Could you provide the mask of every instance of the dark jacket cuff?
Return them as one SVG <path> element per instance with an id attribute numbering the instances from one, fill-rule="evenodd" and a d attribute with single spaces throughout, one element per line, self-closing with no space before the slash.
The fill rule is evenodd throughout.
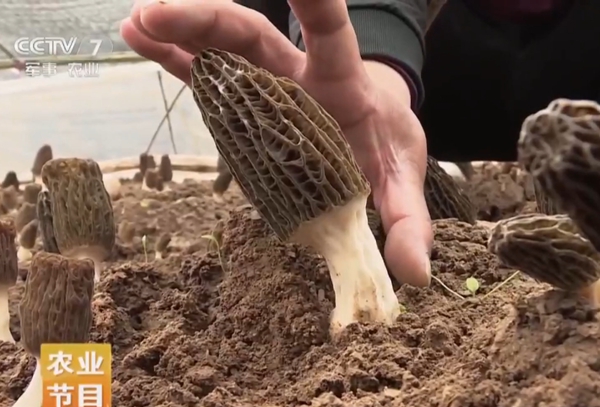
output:
<path id="1" fill-rule="evenodd" d="M 372 59 L 386 64 L 397 70 L 407 79 L 407 83 L 413 93 L 412 98 L 413 109 L 420 106 L 424 95 L 423 85 L 420 74 L 423 65 L 424 57 L 423 47 L 417 34 L 401 19 L 389 11 L 371 8 L 357 8 L 349 8 L 349 15 L 358 39 L 361 55 L 365 59 Z M 293 43 L 299 48 L 305 50 L 299 27 L 298 21 L 293 17 L 290 26 L 290 36 Z"/>

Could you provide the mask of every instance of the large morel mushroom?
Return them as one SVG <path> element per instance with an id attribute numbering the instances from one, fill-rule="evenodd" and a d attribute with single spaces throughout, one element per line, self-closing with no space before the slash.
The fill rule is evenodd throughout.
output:
<path id="1" fill-rule="evenodd" d="M 36 367 L 29 385 L 13 407 L 41 407 L 43 387 L 40 361 L 41 345 L 45 343 L 87 343 L 93 319 L 91 303 L 94 289 L 94 264 L 90 259 L 83 260 L 69 259 L 60 255 L 41 252 L 34 255 L 19 308 L 21 327 L 21 341 L 26 351 L 36 358 Z"/>
<path id="2" fill-rule="evenodd" d="M 16 230 L 13 221 L 9 218 L 0 218 L 0 341 L 13 343 L 15 342 L 10 329 L 9 298 L 9 288 L 15 285 L 18 277 L 18 268 L 17 251 L 15 245 Z"/>
<path id="3" fill-rule="evenodd" d="M 323 255 L 328 265 L 335 293 L 336 306 L 331 319 L 331 329 L 334 334 L 353 322 L 376 322 L 392 324 L 401 311 L 384 263 L 368 223 L 366 208 L 370 188 L 335 120 L 296 84 L 288 79 L 278 78 L 238 56 L 214 49 L 206 49 L 194 59 L 191 72 L 194 98 L 215 141 L 217 148 L 243 192 L 280 239 L 311 246 Z"/>
<path id="4" fill-rule="evenodd" d="M 74 258 L 89 258 L 93 260 L 96 272 L 96 281 L 100 281 L 101 263 L 111 254 L 115 241 L 116 234 L 112 204 L 104 185 L 101 170 L 96 162 L 89 159 L 65 158 L 51 160 L 45 164 L 42 170 L 42 179 L 48 190 L 54 234 L 59 251 L 64 256 Z"/>

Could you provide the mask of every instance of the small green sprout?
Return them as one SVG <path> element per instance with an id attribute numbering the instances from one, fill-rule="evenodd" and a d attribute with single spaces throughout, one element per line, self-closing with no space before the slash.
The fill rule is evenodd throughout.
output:
<path id="1" fill-rule="evenodd" d="M 148 261 L 147 244 L 147 237 L 148 236 L 144 235 L 141 240 L 142 240 L 142 244 L 144 252 L 145 260 L 146 264 Z"/>
<path id="2" fill-rule="evenodd" d="M 477 279 L 473 277 L 470 277 L 466 279 L 465 283 L 467 290 L 472 294 L 470 295 L 475 295 L 478 290 L 479 290 L 480 286 L 480 285 Z"/>

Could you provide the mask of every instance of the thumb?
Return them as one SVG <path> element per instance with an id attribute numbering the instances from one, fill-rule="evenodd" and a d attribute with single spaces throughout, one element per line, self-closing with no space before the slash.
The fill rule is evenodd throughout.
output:
<path id="1" fill-rule="evenodd" d="M 396 176 L 389 176 L 383 186 L 380 203 L 380 210 L 384 227 L 387 233 L 384 254 L 388 269 L 399 282 L 421 287 L 430 285 L 431 277 L 431 267 L 429 258 L 433 241 L 433 235 L 429 213 L 426 204 L 423 191 L 423 182 L 416 167 L 409 162 L 403 162 Z"/>

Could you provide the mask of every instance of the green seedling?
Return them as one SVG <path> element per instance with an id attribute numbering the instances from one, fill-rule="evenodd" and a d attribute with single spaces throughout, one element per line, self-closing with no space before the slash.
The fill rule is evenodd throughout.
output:
<path id="1" fill-rule="evenodd" d="M 209 241 L 213 244 L 214 244 L 216 248 L 219 261 L 222 269 L 225 271 L 225 268 L 223 260 L 221 254 L 221 249 L 219 240 L 213 235 L 215 234 L 211 234 L 209 235 L 202 235 L 201 238 Z"/>
<path id="2" fill-rule="evenodd" d="M 145 259 L 146 264 L 148 261 L 147 244 L 147 237 L 145 234 L 142 238 L 142 243 Z"/>
<path id="3" fill-rule="evenodd" d="M 476 295 L 476 294 L 480 287 L 480 285 L 477 279 L 473 277 L 470 277 L 466 279 L 465 284 L 467 289 L 473 296 Z"/>

